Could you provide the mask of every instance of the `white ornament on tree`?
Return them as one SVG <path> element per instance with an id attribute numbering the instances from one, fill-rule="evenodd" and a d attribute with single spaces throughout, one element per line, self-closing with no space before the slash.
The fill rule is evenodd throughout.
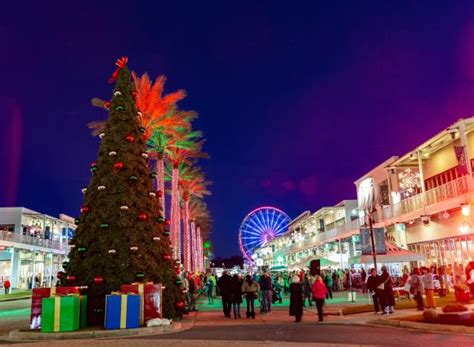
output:
<path id="1" fill-rule="evenodd" d="M 117 90 L 118 91 L 115 91 L 113 95 L 116 96 L 120 96 L 123 94 L 121 92 Z"/>
<path id="2" fill-rule="evenodd" d="M 105 185 L 101 185 L 96 188 L 100 191 L 102 191 L 106 189 L 106 186 Z"/>
<path id="3" fill-rule="evenodd" d="M 114 151 L 110 151 L 112 152 L 109 152 L 109 156 L 116 156 L 117 154 L 118 153 Z"/>
<path id="4" fill-rule="evenodd" d="M 103 132 L 98 135 L 100 139 L 103 139 L 105 135 L 105 133 Z"/>

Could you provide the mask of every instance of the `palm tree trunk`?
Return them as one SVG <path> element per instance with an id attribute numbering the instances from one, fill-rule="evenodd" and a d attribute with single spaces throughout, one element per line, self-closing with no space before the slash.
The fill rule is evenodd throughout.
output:
<path id="1" fill-rule="evenodd" d="M 173 249 L 174 259 L 181 261 L 181 244 L 180 221 L 179 193 L 178 181 L 179 179 L 179 171 L 177 167 L 173 167 L 172 176 L 171 206 L 171 223 L 170 228 L 171 238 Z"/>
<path id="2" fill-rule="evenodd" d="M 204 268 L 203 270 L 203 244 L 200 230 L 200 226 L 198 225 L 196 228 L 196 249 L 197 257 L 196 255 L 197 261 L 197 270 L 201 272 L 203 272 Z"/>
<path id="3" fill-rule="evenodd" d="M 191 250 L 192 268 L 193 270 L 197 270 L 197 263 L 196 254 L 197 256 L 196 247 L 196 225 L 194 221 L 192 221 L 191 224 Z"/>
<path id="4" fill-rule="evenodd" d="M 191 240 L 189 220 L 189 200 L 187 197 L 183 197 L 184 203 L 183 228 L 184 235 L 183 236 L 183 262 L 185 271 L 192 271 L 191 262 L 191 246 L 190 244 Z"/>
<path id="5" fill-rule="evenodd" d="M 164 162 L 163 155 L 158 154 L 157 158 L 156 167 L 156 175 L 157 173 L 156 180 L 157 194 L 159 198 L 159 201 L 161 209 L 162 216 L 165 218 L 166 214 L 164 213 L 166 212 L 165 207 L 165 200 L 164 179 Z"/>

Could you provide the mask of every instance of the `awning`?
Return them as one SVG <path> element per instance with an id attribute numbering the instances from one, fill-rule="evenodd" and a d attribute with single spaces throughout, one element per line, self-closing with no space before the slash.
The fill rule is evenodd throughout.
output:
<path id="1" fill-rule="evenodd" d="M 378 263 L 395 263 L 402 262 L 419 261 L 423 261 L 426 259 L 424 255 L 409 251 L 401 248 L 386 241 L 387 254 L 382 255 L 382 254 L 376 256 L 376 258 Z M 373 264 L 373 255 L 362 255 L 355 257 L 349 258 L 349 264 Z"/>

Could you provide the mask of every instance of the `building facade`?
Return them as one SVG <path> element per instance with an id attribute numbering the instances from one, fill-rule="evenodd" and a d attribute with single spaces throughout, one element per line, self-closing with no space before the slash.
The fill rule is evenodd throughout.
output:
<path id="1" fill-rule="evenodd" d="M 39 285 L 53 285 L 56 278 L 56 273 L 62 269 L 62 264 L 68 252 L 68 241 L 72 236 L 76 226 L 72 217 L 62 214 L 57 218 L 22 207 L 5 207 L 0 209 L 0 286 L 8 278 L 13 288 L 29 289 Z"/>
<path id="2" fill-rule="evenodd" d="M 346 267 L 351 265 L 351 259 L 360 255 L 360 227 L 367 227 L 371 218 L 374 228 L 384 228 L 387 242 L 399 248 L 422 254 L 425 260 L 417 262 L 429 265 L 444 265 L 451 266 L 455 263 L 465 264 L 474 259 L 474 222 L 471 210 L 474 194 L 474 117 L 460 120 L 424 142 L 411 151 L 401 156 L 393 156 L 373 169 L 355 182 L 357 200 L 346 200 L 334 206 L 322 208 L 300 219 L 281 237 L 272 241 L 255 252 L 255 258 L 265 265 L 271 265 L 279 262 L 295 268 L 307 267 L 308 259 L 323 258 L 335 267 Z"/>

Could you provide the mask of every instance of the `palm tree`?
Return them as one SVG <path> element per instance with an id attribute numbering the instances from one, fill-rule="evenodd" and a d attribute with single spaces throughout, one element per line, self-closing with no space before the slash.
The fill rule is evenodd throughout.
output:
<path id="1" fill-rule="evenodd" d="M 159 198 L 163 216 L 165 216 L 165 189 L 164 184 L 165 180 L 164 163 L 172 148 L 188 148 L 192 147 L 192 143 L 194 136 L 200 136 L 199 132 L 190 133 L 190 122 L 196 117 L 196 113 L 192 111 L 182 111 L 175 108 L 166 115 L 166 119 L 161 122 L 160 126 L 157 124 L 147 142 L 149 149 L 150 159 L 156 159 L 156 178 L 157 194 Z"/>
<path id="2" fill-rule="evenodd" d="M 203 142 L 192 142 L 192 139 L 202 135 L 200 132 L 192 132 L 187 134 L 182 134 L 182 141 L 190 141 L 190 147 L 186 148 L 181 148 L 176 146 L 171 148 L 168 155 L 169 162 L 172 167 L 171 180 L 171 224 L 170 229 L 175 259 L 181 260 L 181 240 L 180 236 L 181 232 L 180 217 L 179 179 L 179 171 L 180 165 L 186 164 L 190 165 L 194 159 L 201 158 L 206 158 L 207 154 L 201 152 Z M 189 138 L 192 134 L 193 137 Z M 198 135 L 193 135 L 195 133 Z"/>
<path id="3" fill-rule="evenodd" d="M 180 173 L 179 186 L 182 199 L 184 204 L 183 215 L 183 264 L 186 271 L 195 270 L 196 263 L 192 263 L 192 259 L 195 259 L 196 248 L 195 245 L 191 245 L 191 242 L 196 240 L 190 233 L 189 201 L 190 197 L 201 198 L 205 195 L 209 195 L 211 194 L 207 187 L 212 183 L 209 181 L 205 181 L 203 172 L 198 168 L 189 167 L 188 172 Z"/>
<path id="4" fill-rule="evenodd" d="M 204 271 L 204 263 L 203 242 L 208 239 L 210 232 L 212 228 L 212 220 L 209 213 L 207 206 L 202 200 L 195 198 L 190 198 L 189 213 L 191 224 L 192 248 L 196 250 L 194 254 L 193 263 L 194 268 L 200 271 Z"/>

